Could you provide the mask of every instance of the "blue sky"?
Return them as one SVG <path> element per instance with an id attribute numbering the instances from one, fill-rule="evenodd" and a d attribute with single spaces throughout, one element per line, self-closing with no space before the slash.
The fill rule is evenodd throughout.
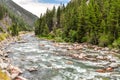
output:
<path id="1" fill-rule="evenodd" d="M 47 8 L 51 10 L 53 7 L 54 6 L 57 8 L 61 3 L 66 5 L 70 0 L 13 0 L 13 1 L 25 9 L 39 17 L 41 13 L 44 14 L 46 12 Z"/>

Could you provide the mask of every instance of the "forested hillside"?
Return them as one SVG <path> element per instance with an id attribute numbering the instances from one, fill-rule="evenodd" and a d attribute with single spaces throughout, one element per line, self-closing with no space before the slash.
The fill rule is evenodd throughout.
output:
<path id="1" fill-rule="evenodd" d="M 54 6 L 53 10 L 47 10 L 46 14 L 40 16 L 40 17 L 36 23 L 36 27 L 35 31 L 36 35 L 53 38 L 61 39 L 68 42 L 80 42 L 78 43 L 86 42 L 101 46 L 118 47 L 119 49 L 120 45 L 120 0 L 71 0 L 66 7 L 64 5 L 60 5 L 56 11 L 55 7 Z"/>
<path id="2" fill-rule="evenodd" d="M 10 9 L 9 5 L 6 5 L 10 2 L 5 2 L 8 0 L 0 0 L 0 41 L 1 41 L 10 36 L 10 35 L 14 36 L 18 35 L 18 32 L 21 31 L 26 31 L 27 29 L 27 31 L 32 29 L 34 29 L 29 26 L 33 26 L 31 23 L 31 25 L 27 23 L 26 23 L 24 19 L 18 15 L 17 14 L 16 12 L 11 9 Z M 17 5 L 16 4 L 12 4 L 12 5 L 16 5 L 16 7 L 10 7 L 13 8 L 17 8 Z M 26 15 L 31 13 L 27 12 L 26 11 Z M 30 16 L 31 18 L 32 13 Z M 18 9 L 19 10 L 22 8 Z M 32 22 L 34 23 L 33 20 Z M 24 9 L 23 11 L 25 11 Z M 31 19 L 33 19 L 32 17 Z"/>
<path id="3" fill-rule="evenodd" d="M 4 2 L 9 10 L 12 12 L 14 12 L 14 13 L 17 17 L 18 15 L 20 19 L 21 18 L 24 22 L 25 23 L 29 26 L 29 29 L 33 30 L 34 28 L 34 23 L 38 18 L 38 17 L 26 10 L 21 7 L 11 0 L 5 0 Z"/>

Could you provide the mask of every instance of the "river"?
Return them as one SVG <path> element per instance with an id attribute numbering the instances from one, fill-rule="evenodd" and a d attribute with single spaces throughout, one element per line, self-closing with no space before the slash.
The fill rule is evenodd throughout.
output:
<path id="1" fill-rule="evenodd" d="M 99 66 L 98 64 L 107 63 L 107 61 L 102 61 L 96 62 L 88 61 L 73 59 L 73 58 L 68 56 L 58 55 L 59 54 L 67 54 L 72 52 L 70 51 L 69 51 L 65 48 L 58 47 L 54 46 L 54 42 L 49 41 L 36 38 L 33 34 L 27 34 L 22 37 L 23 40 L 28 41 L 25 43 L 13 43 L 8 46 L 7 45 L 7 50 L 11 50 L 12 51 L 9 55 L 9 56 L 12 60 L 11 64 L 12 64 L 19 67 L 24 72 L 21 75 L 29 80 L 120 80 L 120 70 L 118 67 L 115 71 L 111 72 L 103 73 L 96 72 L 96 70 L 101 68 L 103 66 Z M 30 69 L 35 69 L 34 71 L 30 71 Z M 85 51 L 83 52 L 88 52 L 85 48 Z M 92 53 L 91 51 L 91 54 L 95 54 L 97 53 Z M 89 52 L 90 54 L 90 51 Z"/>

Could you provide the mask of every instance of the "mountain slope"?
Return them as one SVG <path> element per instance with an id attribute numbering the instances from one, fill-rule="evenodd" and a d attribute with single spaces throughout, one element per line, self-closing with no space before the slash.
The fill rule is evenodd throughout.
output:
<path id="1" fill-rule="evenodd" d="M 4 4 L 12 13 L 13 11 L 15 15 L 22 18 L 25 23 L 26 23 L 33 28 L 34 24 L 34 23 L 36 20 L 37 18 L 38 20 L 38 17 L 29 12 L 18 5 L 11 0 L 0 0 L 0 3 Z"/>
<path id="2" fill-rule="evenodd" d="M 19 31 L 34 30 L 34 23 L 38 17 L 27 11 L 22 8 L 15 3 L 11 0 L 0 0 L 0 41 L 4 40 L 5 38 L 12 35 L 13 36 L 19 35 L 18 34 Z"/>

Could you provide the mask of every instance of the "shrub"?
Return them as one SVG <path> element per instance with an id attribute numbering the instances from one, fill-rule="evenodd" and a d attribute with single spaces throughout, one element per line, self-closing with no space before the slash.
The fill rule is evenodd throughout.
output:
<path id="1" fill-rule="evenodd" d="M 114 46 L 112 47 L 115 47 L 120 48 L 120 36 L 118 39 L 114 41 L 112 45 Z"/>
<path id="2" fill-rule="evenodd" d="M 77 41 L 76 40 L 76 37 L 77 31 L 73 30 L 70 30 L 69 35 L 70 40 L 68 41 L 73 42 Z"/>
<path id="3" fill-rule="evenodd" d="M 1 41 L 5 39 L 10 35 L 6 33 L 1 33 L 0 36 L 0 41 Z"/>
<path id="4" fill-rule="evenodd" d="M 0 32 L 4 32 L 3 28 L 1 26 L 0 28 Z"/>
<path id="5" fill-rule="evenodd" d="M 111 45 L 111 39 L 109 35 L 102 35 L 101 37 L 100 35 L 99 42 L 99 46 L 103 46 L 101 47 L 108 46 L 110 43 Z"/>

